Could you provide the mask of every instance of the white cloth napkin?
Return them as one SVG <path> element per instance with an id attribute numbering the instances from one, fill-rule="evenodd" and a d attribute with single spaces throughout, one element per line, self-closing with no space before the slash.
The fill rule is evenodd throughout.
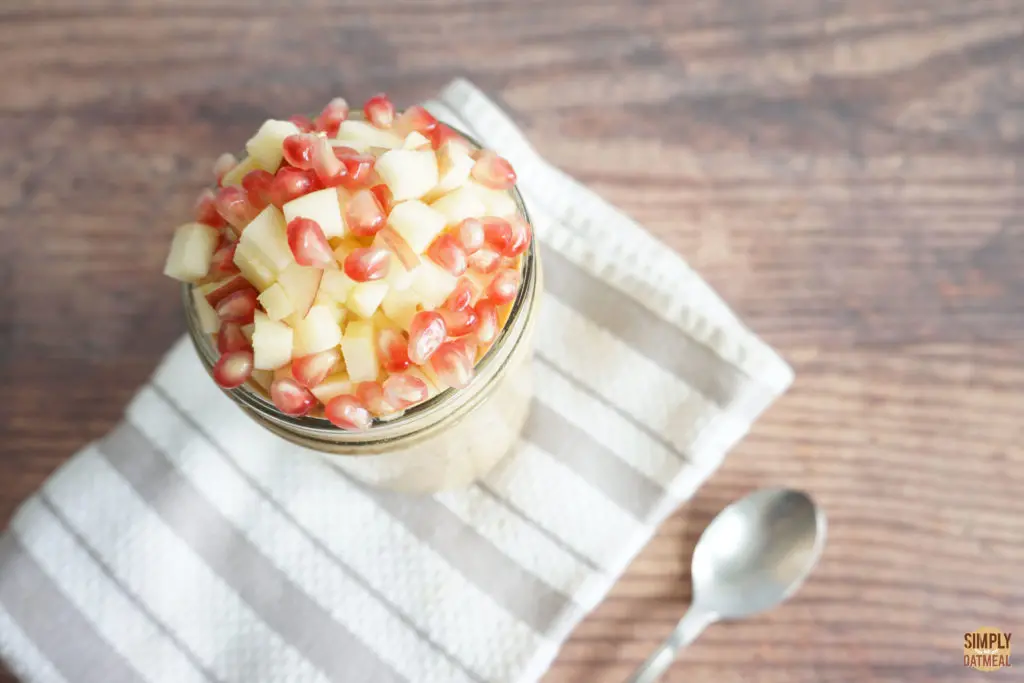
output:
<path id="1" fill-rule="evenodd" d="M 596 605 L 664 518 L 703 483 L 761 412 L 792 382 L 791 368 L 746 328 L 682 260 L 623 214 L 541 159 L 503 112 L 469 83 L 459 79 L 428 106 L 512 160 L 540 240 L 547 284 L 536 334 L 536 397 L 521 443 L 493 473 L 466 491 L 419 497 L 372 489 L 256 426 L 213 385 L 184 339 L 175 346 L 113 434 L 79 452 L 20 508 L 0 544 L 0 651 L 13 671 L 32 682 L 227 682 L 466 683 L 535 681 L 546 670 L 575 625 Z"/>

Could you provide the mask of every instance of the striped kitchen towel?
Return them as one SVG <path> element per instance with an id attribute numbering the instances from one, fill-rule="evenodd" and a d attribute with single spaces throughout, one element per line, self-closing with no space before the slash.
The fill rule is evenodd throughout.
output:
<path id="1" fill-rule="evenodd" d="M 428 106 L 513 161 L 537 230 L 547 280 L 536 336 L 536 396 L 522 440 L 499 468 L 467 490 L 426 497 L 375 490 L 256 426 L 210 382 L 187 341 L 180 341 L 130 405 L 125 421 L 108 436 L 77 454 L 19 509 L 0 545 L 0 654 L 24 680 L 43 683 L 230 682 L 464 683 L 536 681 L 577 623 L 595 606 L 665 517 L 694 493 L 761 413 L 792 382 L 790 367 L 748 330 L 682 260 L 620 212 L 541 159 L 503 112 L 470 84 L 460 79 Z"/>

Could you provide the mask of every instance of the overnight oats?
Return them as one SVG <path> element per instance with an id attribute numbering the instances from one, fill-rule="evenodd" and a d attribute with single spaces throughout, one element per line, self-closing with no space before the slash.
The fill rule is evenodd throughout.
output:
<path id="1" fill-rule="evenodd" d="M 164 273 L 182 282 L 189 333 L 213 380 L 261 425 L 294 443 L 316 451 L 364 481 L 405 490 L 434 491 L 465 486 L 485 474 L 510 450 L 523 426 L 531 402 L 531 336 L 541 288 L 540 264 L 529 221 L 509 161 L 474 143 L 417 106 L 398 113 L 385 95 L 377 95 L 354 113 L 341 98 L 331 101 L 318 117 L 266 121 L 246 145 L 246 156 L 239 161 L 227 153 L 214 164 L 216 187 L 200 194 L 193 221 L 176 228 Z"/>

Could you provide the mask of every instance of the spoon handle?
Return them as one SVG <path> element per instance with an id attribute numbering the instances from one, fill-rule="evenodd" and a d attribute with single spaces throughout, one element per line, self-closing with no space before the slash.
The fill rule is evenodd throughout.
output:
<path id="1" fill-rule="evenodd" d="M 690 644 L 702 633 L 705 628 L 717 619 L 716 615 L 691 606 L 670 635 L 648 658 L 633 674 L 625 683 L 656 683 L 668 669 L 674 661 L 679 650 Z"/>

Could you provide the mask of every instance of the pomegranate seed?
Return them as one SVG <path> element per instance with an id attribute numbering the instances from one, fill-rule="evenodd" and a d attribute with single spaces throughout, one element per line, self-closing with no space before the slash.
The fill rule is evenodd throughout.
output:
<path id="1" fill-rule="evenodd" d="M 509 223 L 511 228 L 511 239 L 507 248 L 503 251 L 503 255 L 509 257 L 515 257 L 523 253 L 529 245 L 531 237 L 531 232 L 529 226 L 524 219 L 519 216 L 515 216 L 509 219 Z"/>
<path id="2" fill-rule="evenodd" d="M 395 254 L 406 270 L 411 271 L 419 265 L 420 259 L 418 255 L 411 247 L 408 243 L 399 233 L 389 226 L 385 226 L 378 232 L 378 236 L 382 242 L 389 250 Z"/>
<path id="3" fill-rule="evenodd" d="M 237 266 L 234 262 L 234 257 L 237 246 L 236 242 L 226 242 L 216 250 L 212 256 L 211 267 L 209 274 L 218 277 L 222 277 L 236 274 L 240 272 Z"/>
<path id="4" fill-rule="evenodd" d="M 487 187 L 500 190 L 510 189 L 516 183 L 516 175 L 509 162 L 490 150 L 484 150 L 478 156 L 476 162 L 471 171 L 472 177 Z"/>
<path id="5" fill-rule="evenodd" d="M 336 347 L 321 352 L 303 356 L 294 360 L 291 366 L 293 376 L 301 385 L 307 388 L 312 388 L 322 383 L 334 370 L 341 358 L 340 352 Z"/>
<path id="6" fill-rule="evenodd" d="M 291 416 L 302 416 L 309 412 L 317 403 L 315 396 L 311 393 L 296 380 L 287 378 L 273 380 L 270 388 L 270 392 L 273 403 L 282 413 Z"/>
<path id="7" fill-rule="evenodd" d="M 485 217 L 480 219 L 483 226 L 484 238 L 485 243 L 495 251 L 502 254 L 509 246 L 512 240 L 512 228 L 508 221 L 497 217 Z"/>
<path id="8" fill-rule="evenodd" d="M 404 373 L 390 375 L 383 383 L 383 392 L 385 400 L 396 409 L 401 410 L 421 402 L 427 398 L 429 391 L 425 382 L 420 378 Z"/>
<path id="9" fill-rule="evenodd" d="M 242 180 L 242 186 L 246 192 L 249 203 L 257 210 L 263 210 L 271 201 L 271 190 L 274 180 L 274 175 L 264 170 L 253 170 L 246 174 Z"/>
<path id="10" fill-rule="evenodd" d="M 475 349 L 463 340 L 454 340 L 441 344 L 430 359 L 430 365 L 442 382 L 451 387 L 458 388 L 465 388 L 472 378 L 475 358 Z"/>
<path id="11" fill-rule="evenodd" d="M 347 119 L 349 114 L 349 104 L 342 98 L 338 97 L 331 100 L 316 118 L 314 126 L 316 130 L 325 132 L 332 137 L 336 135 L 341 123 Z"/>
<path id="12" fill-rule="evenodd" d="M 393 104 L 385 94 L 381 93 L 373 96 L 364 104 L 364 112 L 366 119 L 379 128 L 390 128 L 394 121 L 395 113 L 395 109 Z"/>
<path id="13" fill-rule="evenodd" d="M 314 172 L 287 166 L 282 166 L 277 172 L 270 190 L 270 198 L 272 203 L 279 208 L 290 201 L 317 189 L 318 183 Z"/>
<path id="14" fill-rule="evenodd" d="M 371 191 L 385 214 L 389 214 L 394 205 L 393 195 L 389 187 L 384 184 L 377 184 L 370 188 Z"/>
<path id="15" fill-rule="evenodd" d="M 232 170 L 239 163 L 235 156 L 229 153 L 224 153 L 216 160 L 213 166 L 213 171 L 217 184 L 220 185 L 223 176 Z"/>
<path id="16" fill-rule="evenodd" d="M 468 267 L 479 273 L 487 274 L 496 271 L 501 262 L 501 255 L 498 253 L 489 249 L 482 249 L 469 256 L 468 261 Z"/>
<path id="17" fill-rule="evenodd" d="M 480 219 L 471 217 L 463 220 L 456 228 L 456 233 L 460 243 L 467 254 L 473 254 L 483 246 L 485 237 L 484 228 L 483 224 Z"/>
<path id="18" fill-rule="evenodd" d="M 333 147 L 334 156 L 341 161 L 346 169 L 342 183 L 346 188 L 353 189 L 370 186 L 375 156 L 360 153 L 349 147 Z"/>
<path id="19" fill-rule="evenodd" d="M 355 395 L 345 394 L 335 397 L 328 401 L 324 408 L 325 415 L 330 422 L 341 429 L 356 431 L 368 430 L 373 420 L 371 414 Z"/>
<path id="20" fill-rule="evenodd" d="M 391 254 L 387 249 L 375 247 L 358 248 L 349 253 L 344 262 L 343 266 L 345 274 L 356 282 L 362 282 L 378 280 L 386 276 L 389 270 Z"/>
<path id="21" fill-rule="evenodd" d="M 455 288 L 443 304 L 442 307 L 451 311 L 459 311 L 469 306 L 475 293 L 474 285 L 467 277 L 462 277 L 457 282 Z"/>
<path id="22" fill-rule="evenodd" d="M 300 266 L 312 266 L 320 268 L 325 268 L 335 264 L 335 259 L 331 247 L 320 225 L 312 219 L 299 217 L 289 222 L 287 226 L 287 240 L 296 261 Z"/>
<path id="23" fill-rule="evenodd" d="M 394 127 L 397 133 L 403 138 L 415 131 L 420 133 L 429 138 L 434 130 L 438 125 L 437 119 L 422 106 L 416 105 L 407 109 L 394 120 Z"/>
<path id="24" fill-rule="evenodd" d="M 453 275 L 458 276 L 465 272 L 467 268 L 467 257 L 458 240 L 449 234 L 443 234 L 433 241 L 427 251 L 427 255 L 443 269 Z"/>
<path id="25" fill-rule="evenodd" d="M 236 388 L 246 382 L 251 375 L 254 368 L 253 361 L 253 352 L 247 351 L 236 351 L 223 354 L 212 368 L 212 374 L 216 383 L 223 388 L 228 389 Z"/>
<path id="26" fill-rule="evenodd" d="M 207 294 L 206 298 L 209 304 L 215 308 L 226 297 L 236 292 L 251 288 L 252 286 L 242 275 L 238 275 L 222 283 L 216 288 Z"/>
<path id="27" fill-rule="evenodd" d="M 314 123 L 310 118 L 303 115 L 294 115 L 287 120 L 297 126 L 301 132 L 306 133 L 313 132 L 315 129 Z"/>
<path id="28" fill-rule="evenodd" d="M 225 354 L 239 351 L 252 350 L 251 344 L 242 331 L 242 324 L 233 322 L 223 322 L 221 325 L 217 335 L 217 346 L 220 353 Z"/>
<path id="29" fill-rule="evenodd" d="M 219 189 L 215 202 L 218 213 L 231 225 L 237 229 L 241 229 L 246 225 L 259 213 L 248 200 L 246 192 L 237 186 L 230 186 Z"/>
<path id="30" fill-rule="evenodd" d="M 366 381 L 358 384 L 355 388 L 355 395 L 359 400 L 373 415 L 380 416 L 395 412 L 396 408 L 386 400 L 381 384 L 374 381 Z"/>
<path id="31" fill-rule="evenodd" d="M 445 322 L 448 336 L 453 337 L 460 337 L 468 334 L 473 331 L 477 324 L 478 320 L 477 315 L 474 309 L 470 307 L 466 307 L 458 310 L 452 310 L 442 307 L 436 311 L 441 315 Z"/>
<path id="32" fill-rule="evenodd" d="M 216 306 L 216 311 L 221 321 L 248 324 L 254 322 L 254 314 L 258 304 L 258 292 L 250 287 L 230 294 L 222 299 Z"/>
<path id="33" fill-rule="evenodd" d="M 386 216 L 374 193 L 367 189 L 360 189 L 352 195 L 345 210 L 346 224 L 350 232 L 358 236 L 373 236 L 384 227 Z"/>
<path id="34" fill-rule="evenodd" d="M 294 167 L 302 169 L 309 169 L 313 167 L 313 159 L 319 139 L 316 135 L 306 133 L 306 134 L 291 135 L 285 138 L 282 145 L 282 150 L 286 161 Z"/>
<path id="35" fill-rule="evenodd" d="M 392 329 L 382 329 L 377 340 L 378 351 L 382 366 L 389 372 L 399 372 L 407 368 L 411 363 L 408 351 L 408 341 L 404 334 Z"/>
<path id="36" fill-rule="evenodd" d="M 317 176 L 326 187 L 339 186 L 347 176 L 347 169 L 343 162 L 336 156 L 327 140 L 322 138 L 317 138 L 313 154 L 312 167 Z"/>
<path id="37" fill-rule="evenodd" d="M 439 313 L 432 311 L 421 311 L 415 315 L 410 323 L 408 353 L 410 360 L 414 363 L 421 365 L 426 362 L 443 342 L 447 334 L 447 330 L 444 320 Z"/>
<path id="38" fill-rule="evenodd" d="M 438 123 L 432 132 L 428 136 L 431 140 L 432 145 L 435 150 L 440 150 L 446 143 L 451 143 L 457 148 L 468 154 L 472 148 L 470 144 L 465 138 L 443 123 Z"/>
<path id="39" fill-rule="evenodd" d="M 499 304 L 508 303 L 514 299 L 519 287 L 520 277 L 517 270 L 509 269 L 503 269 L 496 274 L 488 286 L 487 291 L 489 298 Z"/>
<path id="40" fill-rule="evenodd" d="M 194 214 L 197 221 L 215 228 L 220 228 L 228 224 L 218 212 L 216 206 L 216 195 L 211 189 L 204 189 L 200 193 L 196 200 L 194 207 Z"/>
<path id="41" fill-rule="evenodd" d="M 476 331 L 476 338 L 482 343 L 489 343 L 496 337 L 498 330 L 498 315 L 497 308 L 494 302 L 488 299 L 483 299 L 476 303 L 475 310 L 478 320 Z"/>

